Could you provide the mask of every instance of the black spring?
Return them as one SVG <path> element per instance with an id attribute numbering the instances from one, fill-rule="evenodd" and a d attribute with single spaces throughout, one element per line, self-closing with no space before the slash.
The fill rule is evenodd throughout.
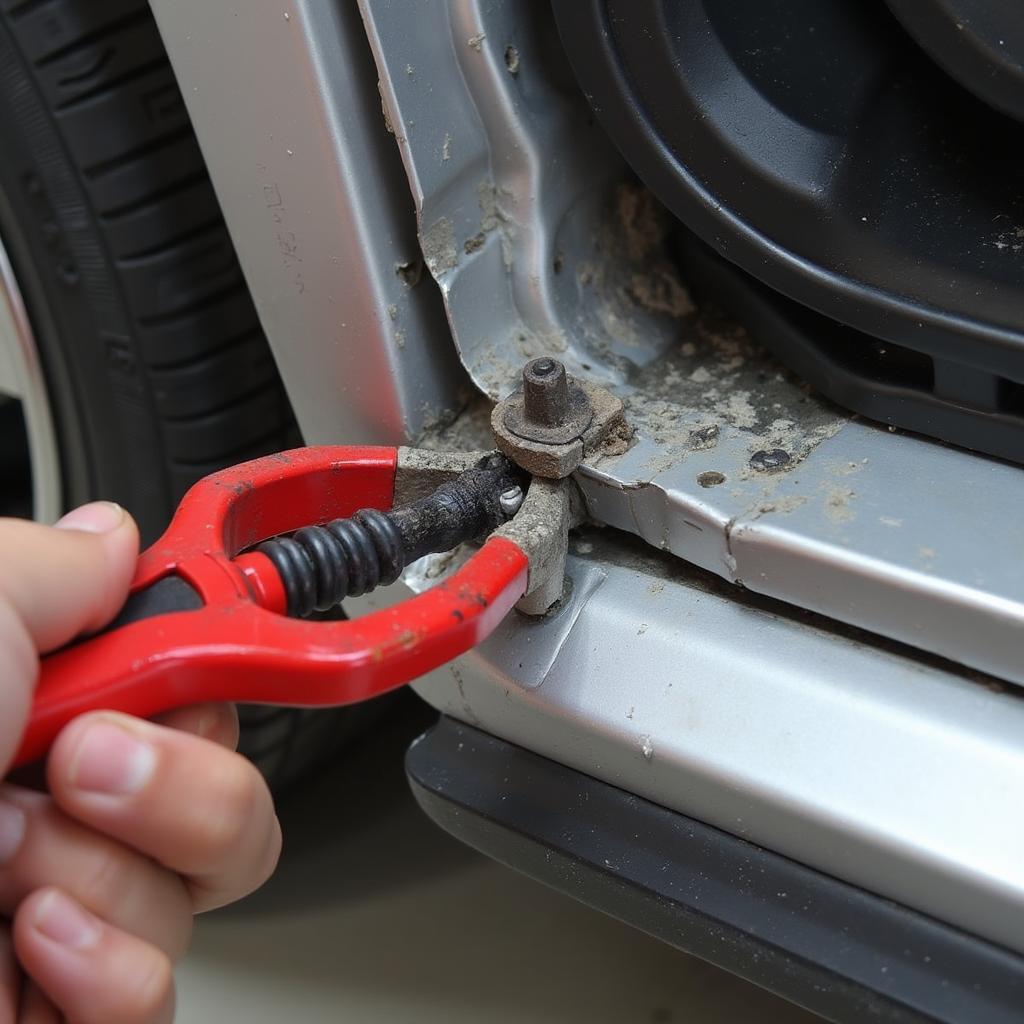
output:
<path id="1" fill-rule="evenodd" d="M 393 583 L 405 568 L 405 556 L 402 536 L 393 520 L 386 513 L 369 509 L 358 512 L 351 519 L 337 520 L 323 526 L 306 527 L 287 537 L 280 537 L 261 544 L 257 549 L 271 560 L 280 575 L 287 598 L 287 614 L 296 617 L 306 617 L 315 610 L 323 611 L 335 606 L 346 597 L 354 597 L 370 592 L 379 585 Z"/>

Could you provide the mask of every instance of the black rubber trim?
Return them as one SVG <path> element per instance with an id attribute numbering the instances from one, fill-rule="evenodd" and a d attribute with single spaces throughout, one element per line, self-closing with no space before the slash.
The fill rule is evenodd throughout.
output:
<path id="1" fill-rule="evenodd" d="M 1019 1022 L 1024 1004 L 1024 958 L 927 917 L 443 716 L 408 752 L 405 765 L 415 797 L 426 813 L 446 831 L 486 854 L 592 906 L 835 1021 Z"/>

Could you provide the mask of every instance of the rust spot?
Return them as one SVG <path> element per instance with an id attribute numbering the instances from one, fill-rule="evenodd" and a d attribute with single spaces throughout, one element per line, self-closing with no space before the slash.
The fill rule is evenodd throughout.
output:
<path id="1" fill-rule="evenodd" d="M 396 637 L 396 644 L 404 649 L 408 649 L 416 646 L 420 639 L 419 634 L 413 630 L 405 630 Z"/>

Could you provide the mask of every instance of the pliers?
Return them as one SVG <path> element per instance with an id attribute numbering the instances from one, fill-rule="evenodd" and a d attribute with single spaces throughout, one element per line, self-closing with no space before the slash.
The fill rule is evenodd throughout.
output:
<path id="1" fill-rule="evenodd" d="M 65 723 L 88 710 L 111 709 L 145 717 L 188 704 L 213 700 L 312 706 L 352 704 L 385 693 L 449 661 L 485 639 L 529 588 L 531 557 L 512 529 L 493 535 L 516 511 L 528 482 L 503 455 L 468 457 L 380 447 L 309 447 L 259 459 L 209 475 L 187 492 L 165 534 L 140 556 L 127 603 L 109 628 L 44 657 L 31 715 L 15 765 L 41 757 Z M 487 535 L 486 541 L 458 570 L 421 595 L 351 621 L 310 621 L 303 616 L 397 578 L 406 563 L 430 551 L 443 551 Z M 397 493 L 416 500 L 392 512 Z"/>

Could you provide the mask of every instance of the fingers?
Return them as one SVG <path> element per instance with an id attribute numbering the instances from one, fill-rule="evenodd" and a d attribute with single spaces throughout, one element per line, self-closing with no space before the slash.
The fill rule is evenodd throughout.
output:
<path id="1" fill-rule="evenodd" d="M 208 703 L 175 710 L 156 717 L 153 721 L 167 728 L 191 734 L 218 744 L 231 750 L 236 750 L 239 739 L 239 722 L 237 710 L 234 704 Z"/>
<path id="2" fill-rule="evenodd" d="M 38 652 L 46 652 L 69 641 L 83 631 L 97 629 L 108 621 L 122 604 L 134 570 L 138 549 L 138 531 L 133 521 L 118 505 L 95 503 L 72 511 L 54 529 L 23 520 L 0 519 L 0 649 L 6 658 L 0 683 L 0 773 L 6 770 L 21 738 L 38 672 Z"/>
<path id="3" fill-rule="evenodd" d="M 172 964 L 165 954 L 135 936 L 126 933 L 99 919 L 58 888 L 43 888 L 24 900 L 16 915 L 13 928 L 15 948 L 22 966 L 65 1016 L 79 1024 L 170 1024 L 174 1011 Z"/>
<path id="4" fill-rule="evenodd" d="M 112 618 L 123 603 L 138 555 L 138 532 L 134 522 L 121 507 L 100 501 L 72 511 L 53 528 L 22 520 L 0 519 L 0 593 L 17 614 L 38 650 L 44 652 L 64 644 L 83 632 L 98 629 Z"/>
<path id="5" fill-rule="evenodd" d="M 7 663 L 0 668 L 0 776 L 4 771 L 17 750 L 28 715 L 38 670 L 38 660 L 35 646 L 18 614 L 0 593 L 0 648 Z"/>
<path id="6" fill-rule="evenodd" d="M 65 728 L 52 748 L 46 772 L 52 797 L 68 815 L 144 853 L 187 878 L 198 911 L 208 909 L 236 900 L 261 885 L 273 871 L 281 848 L 280 831 L 267 785 L 255 767 L 242 757 L 195 736 L 112 712 L 99 712 L 80 717 Z"/>
<path id="7" fill-rule="evenodd" d="M 191 894 L 180 878 L 145 856 L 67 817 L 47 795 L 0 785 L 0 805 L 8 815 L 12 809 L 22 815 L 21 840 L 13 850 L 8 846 L 6 859 L 0 865 L 0 914 L 10 918 L 21 901 L 35 890 L 50 885 L 59 886 L 96 915 L 154 945 L 176 960 L 183 954 L 191 937 L 193 908 Z"/>

